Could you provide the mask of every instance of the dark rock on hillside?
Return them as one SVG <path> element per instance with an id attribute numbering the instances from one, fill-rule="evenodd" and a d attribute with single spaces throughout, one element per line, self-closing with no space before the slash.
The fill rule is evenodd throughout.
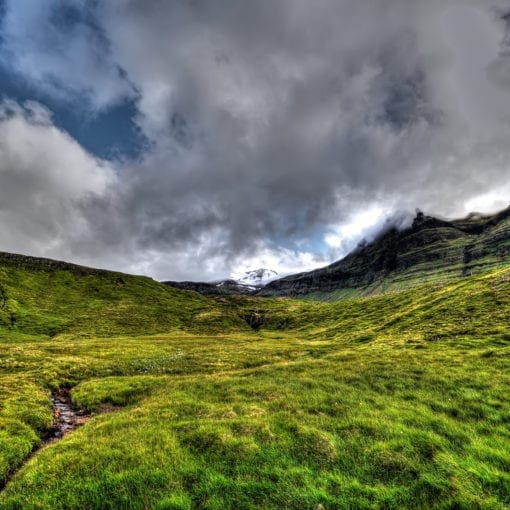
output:
<path id="1" fill-rule="evenodd" d="M 353 295 L 366 295 L 405 288 L 429 281 L 445 281 L 479 272 L 510 262 L 510 207 L 499 213 L 488 216 L 473 213 L 464 219 L 448 221 L 418 213 L 411 227 L 401 230 L 390 228 L 369 244 L 361 245 L 345 258 L 321 269 L 293 275 L 269 283 L 256 295 L 267 296 L 300 296 L 335 293 L 337 297 Z"/>
<path id="2" fill-rule="evenodd" d="M 183 282 L 169 281 L 164 281 L 163 284 L 183 290 L 188 290 L 195 291 L 207 296 L 230 295 L 246 295 L 253 294 L 257 289 L 251 286 L 241 284 L 233 280 L 224 280 L 224 281 L 212 283 L 203 282 L 181 281 Z"/>

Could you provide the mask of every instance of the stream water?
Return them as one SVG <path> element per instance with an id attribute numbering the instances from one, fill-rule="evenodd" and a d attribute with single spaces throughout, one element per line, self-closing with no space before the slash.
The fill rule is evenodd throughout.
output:
<path id="1" fill-rule="evenodd" d="M 51 397 L 54 409 L 53 413 L 54 419 L 53 425 L 48 431 L 44 438 L 45 444 L 59 439 L 72 430 L 86 422 L 89 418 L 88 414 L 83 410 L 78 410 L 74 408 L 71 400 L 69 388 L 63 387 L 54 392 Z"/>

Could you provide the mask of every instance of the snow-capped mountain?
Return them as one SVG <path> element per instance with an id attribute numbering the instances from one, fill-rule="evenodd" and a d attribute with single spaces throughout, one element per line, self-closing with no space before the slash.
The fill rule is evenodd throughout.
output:
<path id="1" fill-rule="evenodd" d="M 205 295 L 248 295 L 256 293 L 267 283 L 277 278 L 279 274 L 273 270 L 263 268 L 238 274 L 232 274 L 230 279 L 211 282 L 192 282 L 188 281 L 180 282 L 168 281 L 162 282 L 167 285 L 181 289 L 199 292 Z"/>
<path id="2" fill-rule="evenodd" d="M 239 284 L 244 285 L 256 287 L 260 287 L 264 285 L 269 281 L 274 279 L 279 275 L 276 271 L 269 269 L 263 268 L 254 270 L 248 271 L 240 275 L 232 275 L 233 279 L 235 279 Z"/>

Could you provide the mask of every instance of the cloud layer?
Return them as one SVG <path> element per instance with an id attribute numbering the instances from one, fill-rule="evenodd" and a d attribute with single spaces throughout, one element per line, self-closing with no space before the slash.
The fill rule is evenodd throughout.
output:
<path id="1" fill-rule="evenodd" d="M 137 100 L 136 122 L 150 142 L 142 158 L 135 161 L 101 162 L 52 125 L 50 116 L 32 104 L 25 108 L 6 104 L 0 122 L 2 134 L 0 173 L 0 223 L 7 234 L 4 249 L 31 251 L 173 279 L 211 279 L 255 265 L 272 265 L 282 272 L 325 264 L 352 248 L 366 229 L 371 230 L 390 213 L 418 208 L 446 216 L 464 214 L 469 204 L 488 209 L 504 206 L 510 201 L 510 28 L 503 2 L 381 0 L 377 3 L 357 0 L 291 0 L 238 2 L 234 0 L 180 1 L 66 2 L 66 12 L 61 1 L 36 2 L 8 1 L 1 29 L 7 64 L 29 81 L 73 106 L 99 112 L 128 98 Z M 27 211 L 38 196 L 39 214 Z"/>

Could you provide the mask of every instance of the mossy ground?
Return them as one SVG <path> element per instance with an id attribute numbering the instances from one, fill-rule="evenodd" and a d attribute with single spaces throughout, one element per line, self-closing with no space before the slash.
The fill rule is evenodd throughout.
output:
<path id="1" fill-rule="evenodd" d="M 0 281 L 5 294 L 0 360 L 0 477 L 6 480 L 15 472 L 0 494 L 0 508 L 88 509 L 168 509 L 349 508 L 471 508 L 501 509 L 510 507 L 510 269 L 503 269 L 445 284 L 434 284 L 383 296 L 330 303 L 224 297 L 213 300 L 195 294 L 168 289 L 150 280 L 125 277 L 119 286 L 113 276 L 73 276 L 68 273 L 35 273 L 20 269 L 5 271 Z M 84 426 L 42 449 L 25 462 L 51 422 L 50 390 L 63 385 L 72 386 L 73 401 L 95 413 Z M 244 318 L 255 313 L 264 322 L 259 331 L 251 330 Z M 17 316 L 13 325 L 8 318 L 15 308 Z"/>

